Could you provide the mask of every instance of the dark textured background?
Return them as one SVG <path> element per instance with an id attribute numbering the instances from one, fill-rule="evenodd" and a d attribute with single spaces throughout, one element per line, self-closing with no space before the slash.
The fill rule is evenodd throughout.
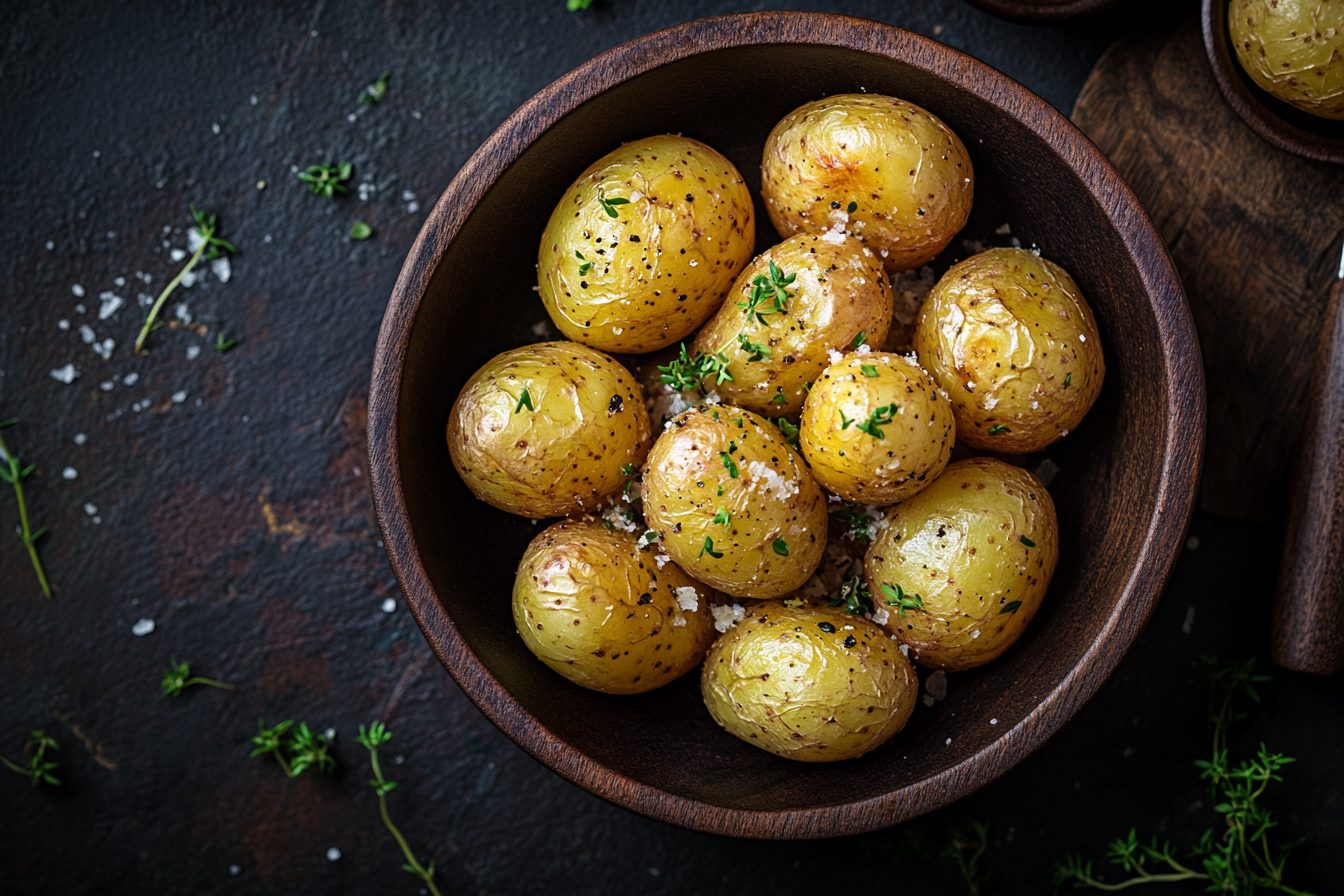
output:
<path id="1" fill-rule="evenodd" d="M 436 663 L 403 606 L 379 545 L 364 470 L 365 399 L 375 333 L 398 269 L 430 205 L 473 149 L 517 106 L 556 77 L 623 40 L 695 17 L 769 6 L 821 8 L 875 18 L 934 36 L 998 67 L 1067 112 L 1093 64 L 1135 7 L 1083 26 L 1053 29 L 1007 25 L 952 0 L 818 4 L 601 0 L 587 13 L 567 14 L 561 1 L 317 3 L 8 3 L 0 70 L 6 154 L 0 177 L 0 416 L 22 419 L 5 437 L 38 467 L 27 489 L 57 599 L 43 601 L 18 539 L 12 496 L 0 493 L 0 753 L 17 759 L 28 729 L 42 726 L 59 739 L 62 788 L 37 791 L 0 769 L 0 891 L 19 893 L 415 893 L 419 888 L 378 819 L 356 726 L 381 717 L 397 735 L 386 751 L 393 813 L 422 859 L 437 859 L 444 893 L 787 893 L 841 886 L 864 892 L 964 893 L 955 871 L 910 847 L 920 840 L 936 853 L 950 827 L 970 818 L 990 823 L 993 846 L 984 860 L 1002 893 L 1048 893 L 1052 862 L 1079 848 L 1101 863 L 1104 841 L 1135 826 L 1188 842 L 1216 820 L 1191 762 L 1209 749 L 1193 661 L 1203 651 L 1235 656 L 1263 653 L 1280 531 L 1196 516 L 1197 549 L 1185 551 L 1163 603 L 1117 675 L 1062 734 L 1004 778 L 963 802 L 903 829 L 821 843 L 747 843 L 676 830 L 608 806 L 543 769 L 488 724 Z M 1343 871 L 1339 683 L 1278 675 L 1237 742 L 1246 749 L 1260 740 L 1301 759 L 1269 799 L 1284 815 L 1283 835 L 1307 837 L 1289 878 L 1300 887 L 1329 894 Z M 239 247 L 228 284 L 210 277 L 177 295 L 193 321 L 156 332 L 148 358 L 133 358 L 138 292 L 156 294 L 176 269 L 165 246 L 184 247 L 191 200 L 220 214 L 223 235 Z M 336 729 L 340 774 L 286 780 L 273 763 L 246 758 L 257 719 L 299 718 Z M 353 194 L 333 202 L 306 193 L 291 168 L 330 159 L 354 162 Z M 240 686 L 232 694 L 199 688 L 172 702 L 158 697 L 159 674 L 171 656 Z M 358 106 L 359 91 L 385 68 L 393 74 L 382 105 Z M 77 333 L 82 323 L 117 343 L 109 361 L 95 355 Z M 129 301 L 106 321 L 96 313 L 104 290 Z M 221 326 L 242 343 L 226 356 L 211 348 Z M 360 218 L 375 228 L 372 240 L 354 244 L 345 233 Z M 49 372 L 73 361 L 81 376 L 65 386 Z M 151 617 L 157 631 L 137 639 L 130 626 Z M 490 301 L 489 265 L 471 275 Z"/>

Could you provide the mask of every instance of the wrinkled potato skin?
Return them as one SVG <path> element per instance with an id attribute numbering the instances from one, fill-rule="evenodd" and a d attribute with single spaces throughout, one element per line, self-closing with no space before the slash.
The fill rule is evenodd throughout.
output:
<path id="1" fill-rule="evenodd" d="M 882 506 L 907 499 L 937 478 L 949 461 L 956 430 L 950 402 L 942 396 L 930 377 L 912 361 L 894 354 L 873 352 L 865 354 L 851 354 L 827 368 L 811 390 L 800 421 L 800 446 L 815 478 L 824 488 L 846 500 Z M 856 425 L 868 421 L 874 410 L 895 403 L 899 408 L 892 423 L 877 425 L 883 436 L 880 440 Z M 865 366 L 878 375 L 871 377 L 862 372 Z M 846 427 L 843 419 L 855 421 Z"/>
<path id="2" fill-rule="evenodd" d="M 1344 120 L 1344 4 L 1327 0 L 1232 0 L 1228 12 L 1228 29 L 1240 64 L 1256 84 L 1277 98 L 1307 113 L 1332 120 Z"/>
<path id="3" fill-rule="evenodd" d="M 566 337 L 608 352 L 639 353 L 660 349 L 688 335 L 718 309 L 735 278 L 754 252 L 755 229 L 751 196 L 739 172 L 725 157 L 696 140 L 667 135 L 630 142 L 597 161 L 571 186 L 551 216 L 541 242 L 538 259 L 539 294 L 553 322 Z M 619 217 L 609 217 L 598 201 L 600 188 L 608 199 L 626 198 L 630 203 L 614 207 Z M 579 251 L 593 267 L 581 275 Z"/>
<path id="4" fill-rule="evenodd" d="M 801 106 L 777 124 L 766 141 L 762 169 L 762 194 L 770 220 L 781 235 L 825 231 L 839 224 L 862 240 L 883 262 L 890 273 L 929 263 L 966 224 L 973 202 L 974 177 L 970 157 L 960 139 L 938 117 L 915 105 L 886 95 L 837 95 Z M 853 213 L 847 211 L 851 201 L 858 206 Z"/>
<path id="5" fill-rule="evenodd" d="M 710 588 L 692 580 L 672 562 L 659 570 L 650 553 L 640 551 L 634 536 L 618 530 L 607 530 L 597 522 L 565 520 L 546 529 L 532 541 L 519 564 L 513 592 L 513 616 L 518 631 L 530 651 L 559 674 L 584 687 L 610 694 L 639 694 L 669 683 L 699 664 L 715 635 L 710 605 L 719 598 Z M 696 610 L 681 610 L 673 590 L 678 587 L 695 587 L 699 599 Z"/>
<path id="6" fill-rule="evenodd" d="M 878 259 L 853 237 L 843 237 L 837 245 L 816 234 L 799 234 L 769 249 L 750 264 L 738 278 L 722 307 L 696 337 L 693 350 L 709 355 L 720 352 L 730 359 L 728 370 L 733 380 L 720 383 L 705 382 L 729 403 L 769 416 L 797 416 L 807 396 L 805 384 L 815 381 L 828 364 L 828 349 L 847 350 L 860 332 L 874 345 L 885 339 L 893 316 L 889 281 Z M 768 276 L 771 261 L 786 275 L 795 274 L 785 312 L 764 315 L 765 324 L 755 315 L 748 317 L 738 302 L 747 303 L 753 293 L 752 280 L 756 275 Z M 770 357 L 754 362 L 738 340 L 739 332 L 770 349 Z M 770 299 L 757 307 L 772 306 Z M 782 404 L 772 400 L 783 395 Z"/>
<path id="7" fill-rule="evenodd" d="M 538 519 L 596 509 L 604 497 L 620 489 L 628 478 L 620 472 L 624 464 L 642 465 L 651 444 L 650 422 L 643 398 L 632 374 L 612 358 L 577 343 L 551 341 L 502 352 L 478 370 L 461 390 L 449 416 L 447 438 L 452 462 L 465 483 L 479 499 L 508 512 Z M 525 387 L 535 410 L 516 409 Z"/>
<path id="8" fill-rule="evenodd" d="M 1030 472 L 990 458 L 975 458 L 951 464 L 933 484 L 888 511 L 888 524 L 869 548 L 865 562 L 865 579 L 877 605 L 887 601 L 880 587 L 883 582 L 923 596 L 923 609 L 906 609 L 903 616 L 891 608 L 887 625 L 910 649 L 910 658 L 919 665 L 955 671 L 976 667 L 996 658 L 1017 641 L 1040 606 L 1058 560 L 1058 530 L 1054 505 L 1044 486 Z M 1005 607 L 1019 600 L 1018 610 L 1003 612 Z M 1032 548 L 1021 542 L 1023 536 L 1035 544 Z"/>
<path id="9" fill-rule="evenodd" d="M 725 406 L 691 409 L 676 417 L 651 450 L 641 489 L 647 526 L 661 533 L 665 550 L 685 572 L 721 591 L 739 597 L 769 598 L 785 594 L 801 586 L 818 567 L 825 549 L 828 521 L 825 497 L 803 462 L 773 424 L 745 410 Z M 712 522 L 720 506 L 732 514 L 729 526 Z M 729 451 L 739 475 L 733 478 L 720 453 Z M 768 489 L 764 472 L 782 476 L 785 482 Z M 784 538 L 789 556 L 781 556 L 773 548 L 775 538 Z M 720 558 L 701 551 L 708 536 Z M 752 473 L 752 462 L 766 465 Z"/>
<path id="10" fill-rule="evenodd" d="M 702 669 L 701 686 L 706 705 L 717 723 L 738 738 L 780 756 L 806 762 L 829 762 L 857 757 L 886 742 L 905 725 L 914 709 L 919 684 L 911 665 L 887 631 L 869 621 L 815 604 L 799 608 L 764 601 L 748 604 L 745 618 L 714 643 Z M 831 634 L 818 627 L 824 621 L 835 629 Z M 848 636 L 856 639 L 851 647 L 843 646 Z"/>
<path id="11" fill-rule="evenodd" d="M 1077 427 L 1102 389 L 1105 367 L 1095 317 L 1075 282 L 1062 267 L 1023 249 L 995 248 L 968 258 L 948 270 L 922 305 L 914 346 L 921 365 L 952 398 L 958 439 L 977 449 L 1006 453 L 1028 453 L 1041 450 Z M 1008 428 L 995 435 L 988 434 L 996 425 Z"/>

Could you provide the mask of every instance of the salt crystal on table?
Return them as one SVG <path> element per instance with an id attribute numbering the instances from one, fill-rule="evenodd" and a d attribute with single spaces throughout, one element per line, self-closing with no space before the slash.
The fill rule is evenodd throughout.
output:
<path id="1" fill-rule="evenodd" d="M 53 378 L 63 383 L 68 384 L 72 383 L 79 375 L 73 364 L 68 364 L 61 368 L 49 371 Z"/>
<path id="2" fill-rule="evenodd" d="M 84 445 L 87 441 L 87 435 L 83 433 L 79 433 L 74 436 L 74 443 L 79 446 Z"/>
<path id="3" fill-rule="evenodd" d="M 326 853 L 326 858 L 330 861 L 334 862 L 339 860 L 341 858 L 342 854 L 340 849 L 336 847 L 330 847 Z"/>
<path id="4" fill-rule="evenodd" d="M 215 135 L 219 135 L 221 132 L 220 124 L 216 123 L 212 123 L 212 131 Z"/>
<path id="5" fill-rule="evenodd" d="M 186 400 L 187 395 L 186 390 L 176 392 L 172 396 L 172 401 L 175 403 L 181 403 Z"/>
<path id="6" fill-rule="evenodd" d="M 120 277 L 120 276 L 114 279 L 114 284 L 118 287 L 123 287 L 126 285 L 126 281 L 125 277 Z"/>
<path id="7" fill-rule="evenodd" d="M 171 261 L 178 262 L 184 259 L 187 254 L 184 250 L 178 248 L 174 248 L 169 252 Z"/>
<path id="8" fill-rule="evenodd" d="M 152 619 L 146 618 L 142 618 L 134 624 L 132 628 L 132 633 L 138 637 L 152 633 L 155 629 L 155 623 Z"/>
<path id="9" fill-rule="evenodd" d="M 74 467 L 66 467 L 62 472 L 63 478 L 67 480 L 73 480 L 77 478 L 78 474 Z"/>
<path id="10" fill-rule="evenodd" d="M 242 869 L 239 865 L 234 864 L 229 866 L 229 873 L 236 876 L 240 874 Z M 255 96 L 253 99 L 255 105 Z"/>
<path id="11" fill-rule="evenodd" d="M 47 241 L 45 245 L 46 249 L 50 251 L 54 249 L 54 241 Z"/>
<path id="12" fill-rule="evenodd" d="M 72 293 L 77 297 L 83 297 L 86 293 L 83 286 L 75 282 L 71 289 Z"/>
<path id="13" fill-rule="evenodd" d="M 106 291 L 100 294 L 100 307 L 98 315 L 100 320 L 105 320 L 110 317 L 125 305 L 125 300 L 121 297 L 109 291 Z M 122 282 L 124 285 L 124 278 Z"/>
<path id="14" fill-rule="evenodd" d="M 228 257 L 222 257 L 211 260 L 210 266 L 212 272 L 221 283 L 227 283 L 231 277 L 231 265 Z"/>
<path id="15" fill-rule="evenodd" d="M 194 360 L 199 357 L 201 350 L 200 345 L 190 345 L 186 350 L 186 357 L 189 361 Z"/>
<path id="16" fill-rule="evenodd" d="M 70 323 L 68 319 L 60 319 L 57 323 L 57 328 L 63 331 L 68 331 L 70 327 Z"/>
<path id="17" fill-rule="evenodd" d="M 405 190 L 402 195 L 402 199 L 407 202 L 412 201 L 416 199 L 416 195 L 413 191 Z"/>
<path id="18" fill-rule="evenodd" d="M 84 505 L 84 509 L 87 515 L 92 516 L 96 515 L 98 511 L 97 507 L 89 502 Z"/>
<path id="19" fill-rule="evenodd" d="M 80 326 L 79 331 L 82 340 L 87 344 L 93 344 L 96 340 L 96 335 L 92 328 L 86 324 Z"/>
<path id="20" fill-rule="evenodd" d="M 396 601 L 392 598 L 385 598 L 381 605 L 381 608 L 384 613 L 393 613 L 396 609 Z"/>
<path id="21" fill-rule="evenodd" d="M 408 214 L 413 214 L 418 212 L 420 207 L 418 202 L 413 201 L 408 203 L 406 209 Z M 691 264 L 694 265 L 694 262 Z"/>
<path id="22" fill-rule="evenodd" d="M 123 383 L 128 386 L 133 384 L 138 381 L 139 377 L 138 373 L 133 372 L 126 375 L 123 379 Z"/>
<path id="23" fill-rule="evenodd" d="M 100 390 L 109 392 L 112 391 L 116 383 L 112 380 L 108 380 L 100 383 Z"/>
<path id="24" fill-rule="evenodd" d="M 192 321 L 192 317 L 186 303 L 178 303 L 175 307 L 175 316 L 178 321 L 185 324 L 190 324 Z"/>

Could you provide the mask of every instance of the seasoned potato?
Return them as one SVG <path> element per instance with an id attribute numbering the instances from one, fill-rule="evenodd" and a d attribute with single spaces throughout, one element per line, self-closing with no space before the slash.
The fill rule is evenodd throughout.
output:
<path id="1" fill-rule="evenodd" d="M 767 598 L 785 594 L 801 586 L 819 565 L 825 548 L 828 523 L 824 496 L 804 464 L 774 425 L 747 411 L 727 406 L 707 407 L 682 412 L 659 438 L 650 454 L 642 485 L 642 501 L 647 525 L 660 533 L 670 558 L 696 579 L 734 596 Z"/>
<path id="2" fill-rule="evenodd" d="M 915 704 L 919 684 L 912 668 L 886 630 L 871 622 L 814 604 L 793 609 L 778 602 L 757 601 L 745 607 L 745 618 L 713 644 L 702 670 L 702 694 L 714 721 L 738 738 L 780 756 L 806 762 L 826 762 L 858 757 L 887 741 L 907 723 Z"/>
<path id="3" fill-rule="evenodd" d="M 887 604 L 888 625 L 909 648 L 911 659 L 922 666 L 952 670 L 970 669 L 995 659 L 1020 637 L 1042 601 L 1058 558 L 1058 531 L 1054 505 L 1044 486 L 1031 473 L 993 458 L 975 458 L 951 464 L 936 481 L 914 496 L 894 506 L 887 514 L 888 523 L 869 549 L 865 563 L 865 580 L 876 605 Z"/>
<path id="4" fill-rule="evenodd" d="M 571 186 L 551 216 L 540 245 L 538 263 L 540 297 L 555 324 L 566 337 L 608 352 L 637 353 L 657 350 L 689 334 L 718 309 L 735 278 L 754 252 L 753 201 L 739 172 L 724 156 L 696 140 L 668 135 L 630 142 L 597 161 Z"/>
<path id="5" fill-rule="evenodd" d="M 912 361 L 894 354 L 875 352 L 849 355 L 827 368 L 811 389 L 800 423 L 800 447 L 818 483 L 841 498 L 880 506 L 909 498 L 936 478 L 948 463 L 955 436 L 955 425 L 949 401 L 943 397 L 929 376 Z"/>
<path id="6" fill-rule="evenodd" d="M 677 678 L 701 661 L 715 634 L 710 604 L 719 597 L 708 587 L 691 579 L 672 562 L 658 566 L 649 552 L 641 551 L 634 536 L 618 530 L 608 530 L 597 522 L 565 520 L 549 527 L 532 540 L 520 563 L 515 580 L 512 605 L 515 624 L 527 647 L 550 668 L 576 683 L 608 694 L 646 693 Z"/>
<path id="7" fill-rule="evenodd" d="M 604 354 L 573 342 L 547 342 L 519 348 L 497 355 L 475 373 L 460 392 L 448 420 L 447 437 L 452 463 L 475 496 L 498 508 L 527 517 L 544 518 L 593 509 L 626 482 L 625 465 L 641 466 L 651 443 L 649 417 L 633 375 L 620 364 Z"/>
<path id="8" fill-rule="evenodd" d="M 964 225 L 972 207 L 974 179 L 969 153 L 958 137 L 936 116 L 914 104 L 884 95 L 837 95 L 801 106 L 777 124 L 767 139 L 762 166 L 762 194 L 770 220 L 781 235 L 839 229 L 853 233 L 882 258 L 889 272 L 917 267 L 931 261 Z"/>
<path id="9" fill-rule="evenodd" d="M 1028 453 L 1042 449 L 1076 428 L 1096 399 L 1102 387 L 1105 369 L 1095 318 L 1072 277 L 1058 265 L 1023 249 L 995 248 L 966 259 L 948 270 L 922 305 L 914 344 L 921 365 L 951 397 L 959 440 L 977 449 L 1006 453 Z"/>
<path id="10" fill-rule="evenodd" d="M 795 415 L 802 409 L 809 385 L 829 363 L 828 352 L 849 348 L 857 340 L 880 344 L 886 337 L 893 311 L 888 279 L 875 256 L 852 237 L 839 233 L 797 235 L 766 251 L 743 271 L 722 307 L 696 337 L 693 350 L 703 355 L 728 358 L 727 378 L 715 374 L 704 381 L 728 402 L 765 415 Z"/>
<path id="11" fill-rule="evenodd" d="M 1334 120 L 1344 119 L 1344 3 L 1313 0 L 1232 0 L 1228 12 L 1228 29 L 1240 63 L 1255 83 L 1275 97 L 1313 115 Z"/>

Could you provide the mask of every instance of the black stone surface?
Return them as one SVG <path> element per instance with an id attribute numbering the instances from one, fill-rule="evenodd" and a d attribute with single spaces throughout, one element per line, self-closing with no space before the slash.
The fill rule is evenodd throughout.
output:
<path id="1" fill-rule="evenodd" d="M 949 828 L 972 818 L 990 823 L 992 844 L 984 860 L 1001 893 L 1048 893 L 1052 862 L 1077 849 L 1103 864 L 1104 842 L 1134 826 L 1188 843 L 1217 820 L 1191 762 L 1209 749 L 1193 663 L 1198 654 L 1262 655 L 1280 532 L 1196 516 L 1197 550 L 1186 550 L 1159 611 L 1113 680 L 1061 735 L 1002 779 L 961 803 L 902 829 L 820 843 L 747 843 L 676 830 L 608 806 L 546 771 L 490 726 L 442 672 L 404 608 L 380 548 L 366 482 L 363 415 L 375 333 L 399 266 L 433 201 L 468 155 L 512 110 L 553 79 L 620 41 L 688 19 L 766 4 L 600 0 L 586 13 L 567 14 L 561 0 L 268 4 L 7 3 L 0 71 L 6 155 L 0 179 L 0 416 L 21 419 L 4 437 L 37 467 L 27 491 L 57 598 L 43 600 L 17 537 L 13 496 L 0 492 L 0 753 L 18 759 L 28 730 L 40 726 L 58 738 L 61 787 L 37 791 L 0 769 L 0 891 L 8 893 L 418 893 L 379 817 L 356 727 L 380 717 L 397 735 L 384 752 L 389 775 L 399 781 L 390 809 L 422 860 L 436 859 L 444 893 L 639 893 L 966 892 L 955 871 L 911 846 L 939 851 Z M 1283 837 L 1306 837 L 1289 879 L 1302 889 L 1334 893 L 1343 870 L 1339 683 L 1279 674 L 1236 742 L 1243 751 L 1262 741 L 1299 758 L 1268 801 L 1283 813 Z M 1081 26 L 1042 30 L 1001 22 L 951 0 L 782 4 L 865 15 L 937 37 L 1002 69 L 1066 112 L 1095 61 L 1136 7 Z M 239 246 L 227 284 L 209 276 L 175 296 L 144 360 L 129 353 L 141 316 L 137 294 L 155 295 L 176 269 L 169 250 L 184 247 L 190 201 L 220 214 L 222 235 Z M 340 773 L 287 780 L 272 762 L 247 758 L 258 718 L 336 728 Z M 333 202 L 307 194 L 292 169 L 323 161 L 353 162 L 352 194 Z M 172 657 L 239 686 L 231 693 L 198 688 L 173 701 L 158 696 L 159 674 Z M 359 106 L 358 93 L 385 68 L 393 73 L 382 105 Z M 104 361 L 80 337 L 83 325 L 116 345 Z M 372 225 L 374 238 L 355 243 L 345 235 L 356 219 Z M 470 275 L 490 301 L 489 258 Z M 227 355 L 212 349 L 220 328 L 241 343 Z M 100 320 L 100 293 L 128 303 Z M 80 376 L 67 386 L 49 374 L 70 362 Z M 155 620 L 154 633 L 136 638 L 130 628 L 141 617 Z"/>

